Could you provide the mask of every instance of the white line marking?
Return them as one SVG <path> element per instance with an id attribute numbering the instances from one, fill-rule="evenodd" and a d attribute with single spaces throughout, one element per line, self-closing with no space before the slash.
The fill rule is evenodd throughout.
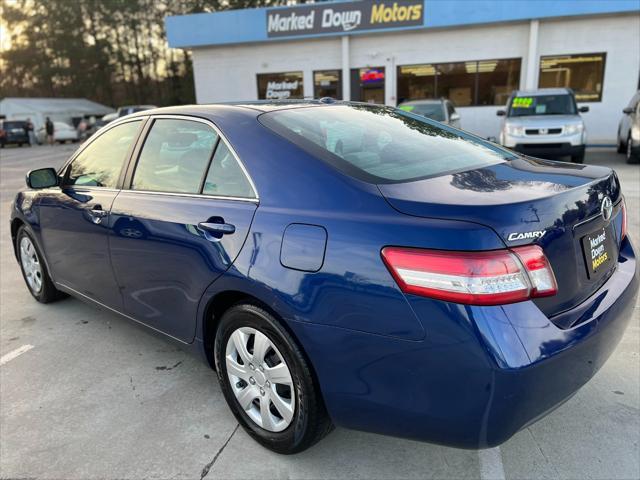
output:
<path id="1" fill-rule="evenodd" d="M 33 348 L 33 345 L 26 344 L 0 357 L 0 366 L 1 366 Z"/>
<path id="2" fill-rule="evenodd" d="M 501 452 L 499 446 L 494 448 L 488 449 L 478 451 L 480 466 L 480 478 L 483 480 L 506 480 Z"/>

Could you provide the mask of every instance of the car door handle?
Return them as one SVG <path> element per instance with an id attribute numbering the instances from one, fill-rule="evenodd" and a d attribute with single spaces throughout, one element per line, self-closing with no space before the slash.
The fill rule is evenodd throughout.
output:
<path id="1" fill-rule="evenodd" d="M 101 223 L 103 218 L 107 217 L 108 213 L 107 211 L 103 210 L 101 206 L 99 205 L 94 205 L 88 212 L 92 222 L 96 224 L 100 224 Z"/>
<path id="2" fill-rule="evenodd" d="M 233 234 L 235 231 L 235 226 L 231 224 L 225 223 L 202 222 L 197 225 L 203 230 L 215 234 L 219 234 L 223 235 L 228 234 Z"/>
<path id="3" fill-rule="evenodd" d="M 104 210 L 102 210 L 98 205 L 90 210 L 91 215 L 94 217 L 103 218 L 107 216 L 108 212 Z"/>

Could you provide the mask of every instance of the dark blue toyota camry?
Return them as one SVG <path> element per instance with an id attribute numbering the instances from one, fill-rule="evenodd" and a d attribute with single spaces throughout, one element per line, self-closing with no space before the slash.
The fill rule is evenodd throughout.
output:
<path id="1" fill-rule="evenodd" d="M 616 347 L 631 316 L 638 287 L 637 261 L 626 231 L 625 204 L 616 174 L 608 168 L 541 160 L 516 154 L 461 131 L 394 108 L 353 103 L 313 101 L 174 107 L 140 112 L 108 125 L 86 142 L 60 169 L 38 169 L 27 174 L 27 188 L 16 195 L 11 217 L 12 240 L 27 286 L 37 301 L 47 303 L 69 294 L 151 328 L 200 353 L 216 369 L 221 388 L 233 414 L 252 437 L 277 453 L 298 453 L 321 439 L 334 425 L 467 448 L 494 447 L 567 400 L 595 374 Z"/>

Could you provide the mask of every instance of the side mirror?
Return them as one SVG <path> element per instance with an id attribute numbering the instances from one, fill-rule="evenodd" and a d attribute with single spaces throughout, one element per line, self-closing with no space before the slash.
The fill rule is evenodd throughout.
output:
<path id="1" fill-rule="evenodd" d="M 580 113 L 584 113 L 589 112 L 589 106 L 581 106 L 583 107 L 579 107 L 579 109 L 578 109 Z"/>
<path id="2" fill-rule="evenodd" d="M 633 108 L 629 107 L 627 107 L 623 109 L 623 113 L 628 115 L 633 113 Z"/>
<path id="3" fill-rule="evenodd" d="M 497 116 L 504 116 L 506 115 L 506 111 L 504 110 L 498 110 L 496 113 Z"/>
<path id="4" fill-rule="evenodd" d="M 459 121 L 460 119 L 461 118 L 459 113 L 455 112 L 453 113 L 452 113 L 450 117 L 450 121 Z"/>
<path id="5" fill-rule="evenodd" d="M 55 168 L 43 168 L 29 171 L 26 177 L 26 183 L 29 188 L 36 189 L 42 189 L 57 186 L 59 183 L 59 178 Z"/>

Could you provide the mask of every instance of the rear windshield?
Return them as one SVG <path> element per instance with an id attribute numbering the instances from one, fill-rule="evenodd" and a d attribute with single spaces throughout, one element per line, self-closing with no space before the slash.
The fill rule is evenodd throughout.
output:
<path id="1" fill-rule="evenodd" d="M 399 106 L 399 109 L 410 112 L 430 118 L 437 121 L 444 121 L 445 119 L 444 111 L 442 103 L 433 103 L 431 104 L 413 104 L 403 105 Z"/>
<path id="2" fill-rule="evenodd" d="M 572 96 L 567 94 L 560 94 L 558 95 L 515 96 L 511 99 L 511 103 L 509 107 L 509 117 L 540 115 L 576 115 L 576 107 L 575 102 Z"/>
<path id="3" fill-rule="evenodd" d="M 259 117 L 262 123 L 284 137 L 347 174 L 371 183 L 394 183 L 411 181 L 495 164 L 514 158 L 513 154 L 490 143 L 412 113 L 381 106 L 357 105 L 334 105 L 317 107 L 295 108 L 270 112 Z"/>

